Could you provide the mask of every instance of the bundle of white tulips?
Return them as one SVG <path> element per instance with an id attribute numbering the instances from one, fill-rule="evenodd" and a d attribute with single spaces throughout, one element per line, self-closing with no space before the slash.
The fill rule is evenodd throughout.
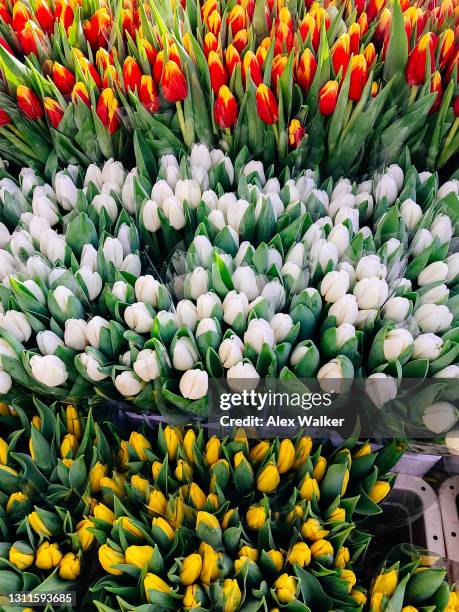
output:
<path id="1" fill-rule="evenodd" d="M 137 159 L 137 167 L 128 173 L 119 162 L 110 160 L 101 167 L 90 165 L 85 172 L 73 165 L 44 179 L 28 168 L 21 171 L 18 183 L 5 173 L 1 180 L 0 271 L 2 312 L 0 318 L 0 392 L 8 399 L 31 390 L 74 401 L 84 397 L 126 398 L 141 410 L 168 413 L 173 410 L 205 416 L 209 376 L 253 384 L 263 377 L 317 378 L 324 389 L 329 381 L 368 377 L 367 392 L 372 402 L 380 407 L 395 397 L 400 378 L 459 378 L 459 253 L 454 252 L 459 225 L 459 181 L 453 180 L 440 186 L 436 175 L 393 165 L 363 182 L 321 180 L 316 171 L 304 170 L 293 176 L 287 169 L 279 179 L 243 151 L 233 163 L 221 152 L 196 144 L 189 157 L 163 156 L 155 173 L 144 158 Z M 454 426 L 455 412 L 448 412 L 448 427 Z M 153 264 L 167 260 L 159 275 Z M 382 377 L 387 383 L 382 387 L 374 382 Z"/>

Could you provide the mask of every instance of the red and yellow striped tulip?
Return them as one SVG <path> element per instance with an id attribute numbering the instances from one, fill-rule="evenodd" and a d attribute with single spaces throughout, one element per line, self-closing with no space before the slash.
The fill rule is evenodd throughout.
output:
<path id="1" fill-rule="evenodd" d="M 215 95 L 218 95 L 221 87 L 228 84 L 228 76 L 225 68 L 219 56 L 215 51 L 210 51 L 208 58 L 208 65 L 209 69 L 211 86 L 213 90 Z"/>
<path id="2" fill-rule="evenodd" d="M 351 73 L 350 77 L 349 98 L 351 100 L 356 101 L 360 100 L 363 90 L 367 80 L 367 63 L 363 54 L 360 54 L 352 56 L 350 67 Z"/>
<path id="3" fill-rule="evenodd" d="M 331 115 L 334 111 L 336 106 L 338 96 L 339 86 L 337 80 L 330 80 L 322 86 L 318 93 L 319 107 L 319 111 L 323 116 L 327 116 Z"/>
<path id="4" fill-rule="evenodd" d="M 167 101 L 174 103 L 183 101 L 188 96 L 188 89 L 185 76 L 179 66 L 173 61 L 169 59 L 165 65 L 164 68 L 161 79 L 162 94 Z"/>
<path id="5" fill-rule="evenodd" d="M 226 129 L 232 127 L 236 122 L 238 114 L 238 106 L 234 96 L 226 85 L 223 85 L 220 89 L 217 96 L 214 107 L 214 114 L 215 120 L 221 129 Z"/>
<path id="6" fill-rule="evenodd" d="M 256 92 L 256 103 L 258 115 L 263 122 L 272 125 L 278 121 L 278 106 L 276 98 L 272 92 L 264 83 L 260 83 Z"/>
<path id="7" fill-rule="evenodd" d="M 132 91 L 139 90 L 142 76 L 142 72 L 136 60 L 131 56 L 127 56 L 124 62 L 123 67 L 123 79 L 125 91 Z"/>
<path id="8" fill-rule="evenodd" d="M 96 112 L 102 123 L 108 130 L 110 134 L 114 134 L 117 130 L 120 124 L 119 113 L 118 109 L 119 105 L 112 89 L 110 88 L 105 88 L 101 93 L 97 102 L 96 108 Z"/>
<path id="9" fill-rule="evenodd" d="M 408 85 L 413 86 L 417 86 L 424 83 L 426 76 L 426 69 L 427 53 L 430 54 L 431 73 L 435 72 L 435 57 L 434 53 L 436 42 L 436 38 L 434 34 L 429 32 L 422 36 L 414 48 L 409 55 L 405 73 Z"/>
<path id="10" fill-rule="evenodd" d="M 154 113 L 158 112 L 160 105 L 160 100 L 153 79 L 150 75 L 142 75 L 140 83 L 139 92 L 139 98 L 142 104 L 149 112 Z"/>
<path id="11" fill-rule="evenodd" d="M 314 79 L 316 73 L 317 67 L 317 62 L 313 54 L 309 48 L 306 48 L 302 55 L 298 65 L 296 77 L 298 83 L 302 89 L 304 93 L 308 92 Z"/>
<path id="12" fill-rule="evenodd" d="M 16 90 L 17 102 L 19 108 L 25 116 L 32 120 L 36 120 L 42 118 L 44 115 L 43 107 L 38 97 L 32 89 L 24 85 L 19 85 Z"/>
<path id="13" fill-rule="evenodd" d="M 70 94 L 72 91 L 76 81 L 74 74 L 64 66 L 58 62 L 54 62 L 52 70 L 52 77 L 55 84 L 59 91 L 64 95 Z"/>
<path id="14" fill-rule="evenodd" d="M 47 118 L 49 122 L 54 129 L 57 129 L 62 119 L 64 112 L 62 106 L 55 100 L 49 97 L 44 97 L 44 106 Z"/>

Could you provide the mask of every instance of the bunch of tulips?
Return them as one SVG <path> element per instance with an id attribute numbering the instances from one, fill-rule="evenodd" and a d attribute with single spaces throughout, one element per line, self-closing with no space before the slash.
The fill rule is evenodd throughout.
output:
<path id="1" fill-rule="evenodd" d="M 0 5 L 0 66 L 3 76 L 0 98 L 0 152 L 10 160 L 42 170 L 48 156 L 85 165 L 115 156 L 128 162 L 136 145 L 148 148 L 153 154 L 176 153 L 196 142 L 221 145 L 235 155 L 246 146 L 266 163 L 313 168 L 318 165 L 333 177 L 352 175 L 398 160 L 406 145 L 430 170 L 444 166 L 459 149 L 459 102 L 457 80 L 459 49 L 457 42 L 458 7 L 453 0 L 445 0 L 439 5 L 419 5 L 403 0 L 390 4 L 386 0 L 307 2 L 294 7 L 281 0 L 197 1 L 159 2 L 108 1 L 97 7 L 91 3 L 61 0 L 51 4 L 44 0 L 28 4 L 20 0 L 11 5 L 4 0 Z"/>

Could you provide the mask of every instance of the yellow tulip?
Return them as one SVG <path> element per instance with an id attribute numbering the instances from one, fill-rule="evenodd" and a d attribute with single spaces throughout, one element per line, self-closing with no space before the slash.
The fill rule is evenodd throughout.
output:
<path id="1" fill-rule="evenodd" d="M 199 511 L 197 514 L 196 523 L 196 529 L 202 524 L 210 528 L 215 529 L 220 529 L 220 525 L 218 520 L 216 516 L 207 512 L 203 511 Z"/>
<path id="2" fill-rule="evenodd" d="M 8 445 L 6 441 L 2 438 L 0 436 L 0 464 L 5 465 L 7 464 L 7 459 Z"/>
<path id="3" fill-rule="evenodd" d="M 225 579 L 223 583 L 223 612 L 235 612 L 239 607 L 241 603 L 242 597 L 242 593 L 239 587 L 238 583 L 236 579 Z"/>
<path id="4" fill-rule="evenodd" d="M 142 569 L 150 563 L 152 557 L 155 549 L 151 546 L 147 545 L 142 546 L 132 545 L 125 550 L 125 555 L 126 563 L 137 567 L 140 569 Z"/>
<path id="5" fill-rule="evenodd" d="M 147 456 L 146 450 L 151 450 L 151 445 L 149 441 L 141 434 L 137 432 L 132 432 L 129 438 L 129 443 L 133 448 L 136 454 L 141 461 L 146 461 L 148 457 Z"/>
<path id="6" fill-rule="evenodd" d="M 134 490 L 140 495 L 146 498 L 149 491 L 149 481 L 143 477 L 138 474 L 131 475 L 131 485 Z"/>
<path id="7" fill-rule="evenodd" d="M 262 493 L 272 493 L 277 487 L 280 481 L 280 476 L 277 467 L 272 463 L 268 463 L 261 471 L 257 478 L 257 489 Z"/>
<path id="8" fill-rule="evenodd" d="M 262 528 L 266 521 L 267 517 L 264 507 L 260 506 L 250 506 L 246 514 L 246 520 L 249 527 L 254 530 L 258 530 Z"/>
<path id="9" fill-rule="evenodd" d="M 409 605 L 402 608 L 401 612 L 418 612 L 418 609 L 414 607 Z M 449 612 L 449 608 L 445 608 L 443 612 Z M 451 609 L 454 610 L 454 608 Z"/>
<path id="10" fill-rule="evenodd" d="M 67 459 L 62 459 L 62 463 L 69 469 L 71 468 L 73 464 L 73 460 L 69 458 L 65 458 Z"/>
<path id="11" fill-rule="evenodd" d="M 97 461 L 90 470 L 89 475 L 89 481 L 92 494 L 101 492 L 101 481 L 106 475 L 108 470 L 107 466 Z"/>
<path id="12" fill-rule="evenodd" d="M 333 556 L 334 553 L 332 544 L 326 540 L 322 539 L 314 542 L 310 547 L 311 553 L 314 558 L 318 557 L 327 556 Z"/>
<path id="13" fill-rule="evenodd" d="M 34 415 L 32 418 L 31 423 L 38 431 L 41 431 L 41 425 L 42 425 L 40 417 L 38 415 Z"/>
<path id="14" fill-rule="evenodd" d="M 215 463 L 219 460 L 220 456 L 220 452 L 221 444 L 220 440 L 213 435 L 208 441 L 206 445 L 205 452 L 205 458 L 209 467 Z"/>
<path id="15" fill-rule="evenodd" d="M 95 535 L 88 529 L 95 526 L 89 518 L 85 518 L 76 525 L 77 532 L 77 536 L 81 547 L 83 551 L 87 551 L 92 545 L 95 539 Z"/>
<path id="16" fill-rule="evenodd" d="M 34 563 L 35 556 L 33 551 L 30 547 L 20 542 L 13 545 L 9 551 L 8 558 L 11 563 L 16 566 L 19 570 L 23 571 L 29 567 Z"/>
<path id="17" fill-rule="evenodd" d="M 202 559 L 202 567 L 200 577 L 201 582 L 205 585 L 208 586 L 218 578 L 219 574 L 219 556 L 210 545 L 202 541 L 199 547 L 199 553 Z"/>
<path id="18" fill-rule="evenodd" d="M 350 595 L 359 606 L 362 606 L 366 604 L 367 599 L 365 595 L 366 594 L 361 591 L 357 590 L 351 590 L 351 591 Z"/>
<path id="19" fill-rule="evenodd" d="M 115 515 L 112 510 L 102 503 L 98 503 L 93 510 L 94 517 L 99 520 L 103 521 L 110 524 L 113 524 L 115 520 Z"/>
<path id="20" fill-rule="evenodd" d="M 265 459 L 266 455 L 270 449 L 271 445 L 266 441 L 260 441 L 250 450 L 249 454 L 249 458 L 251 462 L 256 464 L 261 463 Z"/>
<path id="21" fill-rule="evenodd" d="M 8 404 L 1 402 L 0 403 L 0 416 L 10 416 L 11 414 Z"/>
<path id="22" fill-rule="evenodd" d="M 197 580 L 201 573 L 202 569 L 202 559 L 200 555 L 196 553 L 188 555 L 182 562 L 182 565 L 180 573 L 180 579 L 182 584 L 187 586 L 193 584 Z"/>
<path id="23" fill-rule="evenodd" d="M 12 476 L 16 476 L 15 477 L 19 476 L 18 472 L 14 469 L 9 466 L 0 464 L 0 471 L 4 472 Z"/>
<path id="24" fill-rule="evenodd" d="M 233 516 L 235 516 L 236 512 L 234 509 L 231 509 L 226 512 L 221 521 L 221 526 L 224 530 L 228 528 L 229 524 L 230 521 Z"/>
<path id="25" fill-rule="evenodd" d="M 181 437 L 178 428 L 173 428 L 167 425 L 164 431 L 164 437 L 168 456 L 170 460 L 174 461 L 177 455 L 178 447 L 181 441 Z"/>
<path id="26" fill-rule="evenodd" d="M 144 587 L 146 594 L 147 601 L 150 601 L 149 590 L 157 591 L 163 593 L 169 593 L 171 589 L 171 586 L 158 576 L 152 573 L 147 573 L 144 579 Z"/>
<path id="27" fill-rule="evenodd" d="M 166 508 L 166 515 L 173 525 L 176 526 L 182 525 L 186 510 L 189 514 L 189 512 L 182 499 L 178 497 L 171 499 Z"/>
<path id="28" fill-rule="evenodd" d="M 152 476 L 155 481 L 156 481 L 162 468 L 162 463 L 158 461 L 154 461 L 152 465 Z"/>
<path id="29" fill-rule="evenodd" d="M 347 488 L 349 481 L 349 471 L 350 470 L 346 469 L 343 479 L 341 491 L 340 495 L 343 497 L 347 489 Z"/>
<path id="30" fill-rule="evenodd" d="M 68 580 L 75 580 L 79 577 L 81 568 L 79 559 L 74 553 L 68 552 L 70 553 L 65 554 L 60 563 L 59 571 L 59 575 L 61 579 Z"/>
<path id="31" fill-rule="evenodd" d="M 191 465 L 182 459 L 179 459 L 174 473 L 178 481 L 183 482 L 188 482 L 192 479 L 193 471 Z"/>
<path id="32" fill-rule="evenodd" d="M 120 443 L 120 447 L 118 455 L 118 459 L 121 465 L 121 466 L 126 467 L 126 466 L 129 461 L 129 454 L 128 445 L 126 441 L 121 439 Z"/>
<path id="33" fill-rule="evenodd" d="M 271 560 L 274 566 L 278 572 L 280 572 L 284 564 L 284 557 L 281 551 L 272 549 L 267 552 L 267 555 Z"/>
<path id="34" fill-rule="evenodd" d="M 353 571 L 348 569 L 342 569 L 341 571 L 340 578 L 346 581 L 348 588 L 348 593 L 350 593 L 355 585 L 357 580 L 355 575 Z"/>
<path id="35" fill-rule="evenodd" d="M 348 548 L 344 546 L 342 546 L 338 552 L 335 559 L 335 564 L 334 562 L 335 567 L 342 569 L 350 562 L 350 553 Z"/>
<path id="36" fill-rule="evenodd" d="M 310 564 L 311 560 L 311 550 L 305 542 L 299 542 L 294 544 L 287 557 L 288 562 L 292 565 L 296 563 L 301 567 L 306 567 Z"/>
<path id="37" fill-rule="evenodd" d="M 321 456 L 319 456 L 313 470 L 313 477 L 317 480 L 315 481 L 320 482 L 323 478 L 326 472 L 327 468 L 327 461 L 325 457 Z"/>
<path id="38" fill-rule="evenodd" d="M 60 448 L 61 458 L 63 459 L 67 458 L 71 454 L 73 458 L 74 453 L 78 448 L 78 440 L 73 434 L 69 433 L 70 434 L 66 434 L 62 440 Z"/>
<path id="39" fill-rule="evenodd" d="M 344 522 L 346 518 L 346 513 L 344 509 L 345 508 L 337 507 L 327 515 L 327 521 L 332 522 Z"/>
<path id="40" fill-rule="evenodd" d="M 206 505 L 212 509 L 212 510 L 217 511 L 220 505 L 218 497 L 218 495 L 214 493 L 211 493 L 207 496 Z"/>
<path id="41" fill-rule="evenodd" d="M 206 504 L 207 498 L 205 494 L 200 487 L 195 483 L 193 482 L 185 487 L 181 487 L 182 496 L 186 499 L 184 500 L 190 499 L 189 500 L 196 510 L 202 510 Z"/>
<path id="42" fill-rule="evenodd" d="M 371 597 L 370 608 L 371 612 L 382 612 L 383 608 L 383 602 L 384 594 L 382 593 L 374 593 Z"/>
<path id="43" fill-rule="evenodd" d="M 15 503 L 21 503 L 27 500 L 28 499 L 26 495 L 24 493 L 20 492 L 13 492 L 9 497 L 6 506 L 6 512 L 8 513 L 12 510 Z"/>
<path id="44" fill-rule="evenodd" d="M 98 555 L 99 561 L 104 570 L 108 573 L 115 575 L 121 575 L 123 571 L 113 566 L 116 565 L 125 564 L 126 560 L 124 554 L 111 548 L 108 544 L 104 544 L 99 548 Z"/>
<path id="45" fill-rule="evenodd" d="M 196 435 L 193 429 L 190 428 L 184 437 L 183 442 L 183 448 L 188 461 L 191 464 L 195 463 L 194 450 L 194 445 L 197 439 Z"/>
<path id="46" fill-rule="evenodd" d="M 107 489 L 111 492 L 118 497 L 123 497 L 125 492 L 124 485 L 124 481 L 122 477 L 118 474 L 114 473 L 112 478 L 105 476 L 100 479 L 100 483 L 101 489 Z"/>
<path id="47" fill-rule="evenodd" d="M 36 552 L 36 559 L 35 563 L 38 568 L 44 570 L 49 570 L 56 567 L 60 562 L 63 556 L 62 552 L 61 552 L 57 543 L 50 543 L 45 540 L 40 546 Z"/>
<path id="48" fill-rule="evenodd" d="M 450 594 L 448 602 L 447 607 L 454 609 L 454 610 L 459 609 L 459 592 L 453 590 Z"/>
<path id="49" fill-rule="evenodd" d="M 73 405 L 68 405 L 66 408 L 66 424 L 68 433 L 73 434 L 77 440 L 80 440 L 82 435 L 82 431 L 80 419 L 78 412 Z"/>
<path id="50" fill-rule="evenodd" d="M 391 488 L 389 483 L 385 481 L 377 481 L 368 493 L 371 500 L 377 504 L 381 502 L 388 494 Z"/>
<path id="51" fill-rule="evenodd" d="M 153 489 L 150 493 L 148 504 L 148 510 L 153 514 L 164 515 L 166 511 L 167 504 L 167 500 L 164 494 L 159 489 Z"/>
<path id="52" fill-rule="evenodd" d="M 251 547 L 247 545 L 243 545 L 239 550 L 237 554 L 238 559 L 239 558 L 244 556 L 249 558 L 253 561 L 257 563 L 259 554 L 258 549 Z"/>
<path id="53" fill-rule="evenodd" d="M 139 527 L 133 523 L 129 517 L 123 516 L 115 520 L 115 525 L 119 524 L 123 530 L 128 532 L 132 535 L 138 538 L 144 538 L 144 534 Z"/>
<path id="54" fill-rule="evenodd" d="M 274 584 L 274 588 L 276 592 L 276 596 L 280 603 L 284 603 L 286 604 L 294 600 L 296 596 L 297 582 L 296 578 L 285 573 L 278 577 Z"/>
<path id="55" fill-rule="evenodd" d="M 171 542 L 174 538 L 174 531 L 171 526 L 166 520 L 161 517 L 155 517 L 152 521 L 152 525 L 158 527 L 167 537 Z"/>
<path id="56" fill-rule="evenodd" d="M 190 585 L 186 587 L 184 596 L 182 602 L 183 606 L 185 610 L 190 610 L 194 608 L 200 607 L 201 603 L 201 600 L 199 596 L 199 589 L 198 585 L 194 584 L 195 585 Z"/>
<path id="57" fill-rule="evenodd" d="M 291 440 L 286 438 L 282 440 L 279 446 L 278 456 L 277 463 L 277 467 L 280 474 L 283 474 L 289 471 L 293 466 L 295 459 L 295 448 Z"/>
<path id="58" fill-rule="evenodd" d="M 391 571 L 381 574 L 377 577 L 375 581 L 372 589 L 372 593 L 381 593 L 389 597 L 391 597 L 395 591 L 398 581 L 398 575 L 396 570 L 391 570 Z"/>
<path id="59" fill-rule="evenodd" d="M 51 536 L 52 534 L 43 522 L 36 511 L 34 511 L 28 515 L 28 521 L 30 526 L 38 535 Z"/>
<path id="60" fill-rule="evenodd" d="M 371 444 L 368 442 L 363 443 L 365 444 L 360 445 L 357 449 L 353 454 L 353 458 L 355 459 L 371 454 Z"/>
<path id="61" fill-rule="evenodd" d="M 301 484 L 300 489 L 300 494 L 303 499 L 310 501 L 315 498 L 318 500 L 320 497 L 320 490 L 317 481 L 308 474 L 306 474 Z"/>
<path id="62" fill-rule="evenodd" d="M 304 465 L 311 452 L 313 444 L 311 437 L 302 437 L 295 446 L 295 458 L 293 466 L 296 470 L 297 469 Z"/>

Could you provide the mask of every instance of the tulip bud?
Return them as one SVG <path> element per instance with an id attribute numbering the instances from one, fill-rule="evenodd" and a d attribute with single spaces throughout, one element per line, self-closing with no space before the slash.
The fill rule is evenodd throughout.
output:
<path id="1" fill-rule="evenodd" d="M 39 99 L 33 90 L 23 85 L 19 85 L 16 90 L 17 102 L 19 108 L 28 119 L 35 120 L 42 118 L 44 115 L 44 111 Z"/>
<path id="2" fill-rule="evenodd" d="M 379 408 L 380 408 L 386 403 L 391 401 L 397 397 L 397 383 L 394 378 L 383 373 L 374 373 L 368 377 L 365 383 L 365 389 L 366 393 L 373 403 Z"/>
<path id="3" fill-rule="evenodd" d="M 216 99 L 214 107 L 214 116 L 216 122 L 221 129 L 227 129 L 232 127 L 236 122 L 238 115 L 238 106 L 235 98 L 229 89 L 226 85 L 222 85 L 219 90 Z"/>
<path id="4" fill-rule="evenodd" d="M 324 116 L 330 116 L 335 111 L 338 96 L 339 86 L 337 81 L 329 81 L 321 87 L 318 93 L 319 109 L 320 113 Z"/>
<path id="5" fill-rule="evenodd" d="M 318 541 L 323 542 L 323 538 L 327 536 L 329 532 L 327 530 L 323 529 L 318 519 L 312 518 L 308 518 L 301 528 L 301 533 L 303 537 L 314 542 Z"/>
<path id="6" fill-rule="evenodd" d="M 424 304 L 417 308 L 414 314 L 414 318 L 423 333 L 436 333 L 446 330 L 451 324 L 453 320 L 453 315 L 445 305 L 429 304 Z"/>
<path id="7" fill-rule="evenodd" d="M 373 502 L 377 504 L 381 502 L 389 493 L 391 488 L 389 482 L 385 481 L 378 480 L 373 486 L 367 494 Z"/>
<path id="8" fill-rule="evenodd" d="M 269 463 L 264 466 L 262 470 L 259 474 L 257 478 L 257 489 L 262 493 L 273 493 L 279 484 L 280 480 L 279 473 L 276 466 L 272 463 Z"/>
<path id="9" fill-rule="evenodd" d="M 306 474 L 299 488 L 301 497 L 306 500 L 310 502 L 314 498 L 318 500 L 320 497 L 320 490 L 317 481 L 308 474 Z"/>
<path id="10" fill-rule="evenodd" d="M 397 586 L 398 581 L 397 570 L 391 570 L 391 571 L 381 574 L 377 577 L 373 585 L 372 592 L 373 595 L 379 593 L 383 594 L 390 598 L 394 593 Z"/>
<path id="11" fill-rule="evenodd" d="M 36 558 L 35 563 L 38 568 L 44 570 L 49 570 L 54 568 L 58 566 L 61 561 L 63 557 L 62 552 L 61 552 L 57 543 L 50 543 L 46 541 L 38 547 L 36 554 Z"/>
<path id="12" fill-rule="evenodd" d="M 119 106 L 118 102 L 116 99 L 112 88 L 108 87 L 103 89 L 98 99 L 96 107 L 96 112 L 102 123 L 108 130 L 110 134 L 114 134 L 119 127 L 120 123 L 118 106 Z"/>
<path id="13" fill-rule="evenodd" d="M 175 61 L 169 59 L 164 66 L 161 79 L 161 86 L 163 95 L 166 100 L 172 103 L 176 103 L 184 100 L 188 94 L 188 89 L 185 77 L 182 71 Z"/>
<path id="14" fill-rule="evenodd" d="M 195 553 L 187 556 L 182 562 L 181 566 L 180 577 L 181 583 L 188 586 L 193 584 L 199 577 L 201 573 L 202 569 L 202 559 L 199 554 Z"/>
<path id="15" fill-rule="evenodd" d="M 303 542 L 299 542 L 294 544 L 287 556 L 287 560 L 292 566 L 296 563 L 302 568 L 306 567 L 310 564 L 311 560 L 311 552 L 307 544 Z"/>
<path id="16" fill-rule="evenodd" d="M 263 122 L 270 125 L 276 123 L 278 120 L 279 115 L 277 102 L 273 93 L 267 86 L 261 83 L 258 86 L 256 93 L 256 102 L 258 115 Z"/>
<path id="17" fill-rule="evenodd" d="M 76 527 L 78 539 L 81 547 L 84 552 L 88 550 L 92 545 L 95 540 L 95 536 L 89 529 L 94 526 L 91 520 L 87 518 L 85 518 L 78 523 Z"/>
<path id="18" fill-rule="evenodd" d="M 33 549 L 24 542 L 15 542 L 9 550 L 8 555 L 8 560 L 21 571 L 25 570 L 33 564 L 35 557 Z"/>
<path id="19" fill-rule="evenodd" d="M 267 520 L 267 516 L 264 507 L 260 506 L 256 506 L 252 505 L 249 509 L 246 514 L 246 518 L 247 524 L 250 529 L 256 530 L 260 530 L 263 526 Z"/>
<path id="20" fill-rule="evenodd" d="M 131 397 L 137 395 L 142 390 L 142 385 L 138 378 L 131 372 L 126 370 L 117 375 L 114 382 L 116 388 L 120 394 L 126 397 Z"/>
<path id="21" fill-rule="evenodd" d="M 277 578 L 273 585 L 276 593 L 276 596 L 280 603 L 287 604 L 292 601 L 296 599 L 297 582 L 297 578 L 290 576 L 286 573 L 284 573 Z"/>
<path id="22" fill-rule="evenodd" d="M 123 571 L 115 567 L 116 565 L 125 564 L 126 560 L 124 554 L 113 549 L 107 544 L 103 544 L 99 549 L 98 554 L 99 561 L 103 569 L 108 573 L 114 575 L 121 575 Z"/>

